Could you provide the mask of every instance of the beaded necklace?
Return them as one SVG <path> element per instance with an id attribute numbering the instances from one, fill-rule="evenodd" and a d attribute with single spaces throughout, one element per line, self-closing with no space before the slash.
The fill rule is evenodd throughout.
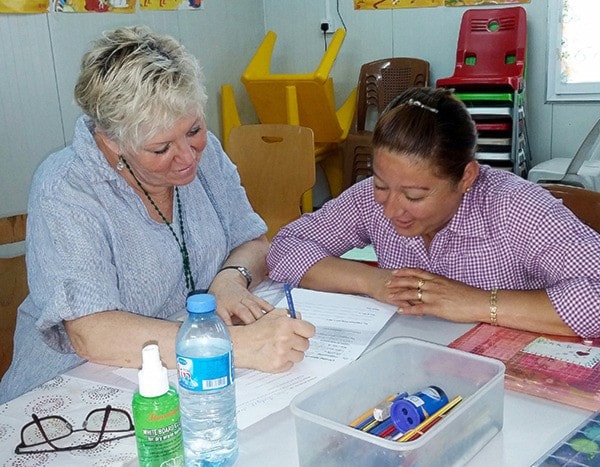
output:
<path id="1" fill-rule="evenodd" d="M 183 260 L 183 265 L 186 283 L 189 293 L 196 289 L 190 265 L 189 255 L 185 239 L 185 235 L 182 212 L 182 206 L 179 191 L 177 186 L 174 187 L 178 212 L 181 241 L 172 227 L 172 223 L 168 221 L 132 170 L 127 161 L 121 156 L 119 158 L 119 164 L 122 163 L 128 170 L 141 190 L 145 195 L 153 207 L 167 226 L 178 244 Z"/>

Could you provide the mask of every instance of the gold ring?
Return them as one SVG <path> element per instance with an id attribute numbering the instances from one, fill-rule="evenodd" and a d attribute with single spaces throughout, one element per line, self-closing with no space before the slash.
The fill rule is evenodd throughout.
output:
<path id="1" fill-rule="evenodd" d="M 425 283 L 426 282 L 422 279 L 419 279 L 418 282 L 417 286 L 417 290 L 421 290 L 423 286 Z"/>
<path id="2" fill-rule="evenodd" d="M 418 289 L 417 290 L 417 299 L 418 301 L 422 301 L 423 292 L 420 288 Z"/>

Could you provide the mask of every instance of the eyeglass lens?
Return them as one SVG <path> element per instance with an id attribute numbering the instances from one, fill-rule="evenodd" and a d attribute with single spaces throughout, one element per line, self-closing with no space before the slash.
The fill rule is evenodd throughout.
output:
<path id="1" fill-rule="evenodd" d="M 104 432 L 110 432 L 117 431 L 115 432 L 132 430 L 133 428 L 131 420 L 127 413 L 118 409 L 111 408 L 104 428 Z M 89 432 L 100 432 L 104 423 L 107 408 L 103 409 L 97 409 L 90 412 L 83 424 L 84 429 Z"/>
<path id="2" fill-rule="evenodd" d="M 61 417 L 55 416 L 50 416 L 39 419 L 39 425 L 33 421 L 25 427 L 22 432 L 22 440 L 25 445 L 34 445 L 45 442 L 44 436 L 40 430 L 40 425 L 49 440 L 58 440 L 68 436 L 73 432 L 72 425 Z"/>

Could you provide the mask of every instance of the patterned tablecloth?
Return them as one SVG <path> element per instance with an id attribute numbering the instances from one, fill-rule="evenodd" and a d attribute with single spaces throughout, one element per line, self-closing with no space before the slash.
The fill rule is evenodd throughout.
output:
<path id="1" fill-rule="evenodd" d="M 15 454 L 15 447 L 21 442 L 21 430 L 23 426 L 32 421 L 31 414 L 35 413 L 38 417 L 53 415 L 61 415 L 76 429 L 80 428 L 90 410 L 106 407 L 109 403 L 112 407 L 124 409 L 131 415 L 132 392 L 64 375 L 61 375 L 16 399 L 0 406 L 0 466 L 40 466 L 53 465 L 62 467 L 103 466 L 134 466 L 138 464 L 135 440 L 134 436 L 101 444 L 94 449 L 32 454 Z"/>

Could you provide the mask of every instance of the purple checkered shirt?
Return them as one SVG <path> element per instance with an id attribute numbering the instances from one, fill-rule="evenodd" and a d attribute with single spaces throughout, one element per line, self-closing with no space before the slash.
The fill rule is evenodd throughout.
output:
<path id="1" fill-rule="evenodd" d="M 267 260 L 272 279 L 297 285 L 308 269 L 324 257 L 341 255 L 353 248 L 373 245 L 380 267 L 388 269 L 407 267 L 418 268 L 459 281 L 481 289 L 520 290 L 546 289 L 552 303 L 562 320 L 581 337 L 600 337 L 600 235 L 580 222 L 574 214 L 542 187 L 503 170 L 481 166 L 480 174 L 469 192 L 465 194 L 456 215 L 434 238 L 428 251 L 421 237 L 406 237 L 399 235 L 374 199 L 372 178 L 359 182 L 312 214 L 306 214 L 282 229 L 274 239 Z"/>

